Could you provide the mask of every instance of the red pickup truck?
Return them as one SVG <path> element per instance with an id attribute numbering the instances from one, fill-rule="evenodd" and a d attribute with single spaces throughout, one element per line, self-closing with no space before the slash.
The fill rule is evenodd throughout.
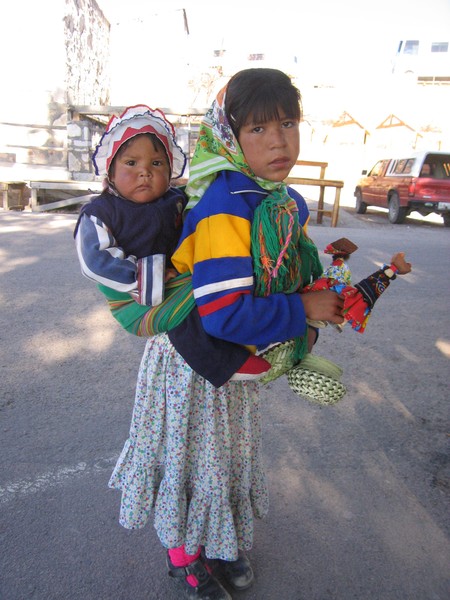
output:
<path id="1" fill-rule="evenodd" d="M 425 216 L 432 213 L 442 215 L 445 227 L 450 227 L 450 152 L 414 152 L 403 158 L 384 159 L 377 162 L 371 170 L 361 172 L 364 176 L 357 184 L 354 193 L 356 200 L 356 213 L 364 214 L 368 206 L 380 206 L 388 209 L 388 218 L 391 223 L 402 223 L 412 211 L 416 211 Z"/>

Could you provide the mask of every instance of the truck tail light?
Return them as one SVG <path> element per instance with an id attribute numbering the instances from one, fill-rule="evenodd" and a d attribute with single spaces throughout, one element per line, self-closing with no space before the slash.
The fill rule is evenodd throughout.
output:
<path id="1" fill-rule="evenodd" d="M 408 187 L 408 195 L 411 196 L 411 197 L 415 195 L 416 189 L 416 180 L 414 179 L 412 179 Z"/>

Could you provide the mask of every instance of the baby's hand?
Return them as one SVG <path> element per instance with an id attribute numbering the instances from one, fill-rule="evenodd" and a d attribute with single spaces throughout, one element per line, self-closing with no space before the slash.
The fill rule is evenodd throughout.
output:
<path id="1" fill-rule="evenodd" d="M 165 283 L 166 283 L 173 278 L 175 278 L 176 277 L 178 273 L 177 273 L 176 269 L 172 268 L 167 268 L 165 272 Z"/>
<path id="2" fill-rule="evenodd" d="M 411 263 L 405 261 L 405 252 L 399 252 L 394 255 L 391 260 L 391 264 L 393 264 L 398 270 L 398 274 L 401 275 L 411 272 L 412 268 Z"/>

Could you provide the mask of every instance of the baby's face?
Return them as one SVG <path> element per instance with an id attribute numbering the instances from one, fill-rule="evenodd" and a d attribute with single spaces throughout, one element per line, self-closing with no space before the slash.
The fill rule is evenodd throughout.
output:
<path id="1" fill-rule="evenodd" d="M 168 158 L 163 148 L 156 147 L 150 137 L 146 135 L 138 135 L 122 150 L 117 153 L 110 175 L 110 179 L 121 196 L 131 201 L 142 204 L 152 202 L 163 196 L 169 187 L 170 177 L 170 170 Z"/>

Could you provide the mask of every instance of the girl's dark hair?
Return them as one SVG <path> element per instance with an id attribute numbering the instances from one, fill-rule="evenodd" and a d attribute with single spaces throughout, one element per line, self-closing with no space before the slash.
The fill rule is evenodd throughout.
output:
<path id="1" fill-rule="evenodd" d="M 302 112 L 300 91 L 293 85 L 289 76 L 279 70 L 266 68 L 254 68 L 240 71 L 231 78 L 226 89 L 225 109 L 226 115 L 236 137 L 238 137 L 240 129 L 248 120 L 250 116 L 254 122 L 263 123 L 273 120 L 279 119 L 281 112 L 286 117 L 300 121 Z"/>

